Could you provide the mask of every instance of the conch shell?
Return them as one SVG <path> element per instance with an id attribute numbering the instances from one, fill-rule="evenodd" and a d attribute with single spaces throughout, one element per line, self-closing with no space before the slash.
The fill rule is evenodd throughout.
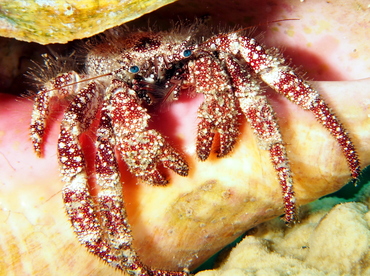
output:
<path id="1" fill-rule="evenodd" d="M 136 180 L 126 173 L 123 178 L 125 197 L 135 240 L 135 246 L 143 262 L 151 266 L 176 270 L 183 267 L 195 268 L 209 257 L 247 230 L 260 223 L 283 213 L 281 191 L 267 152 L 259 148 L 247 123 L 244 123 L 240 140 L 231 155 L 223 159 L 212 158 L 205 162 L 198 161 L 194 153 L 193 139 L 188 139 L 183 146 L 186 150 L 192 173 L 186 178 L 171 174 L 171 183 L 166 187 L 154 187 L 142 184 L 135 185 Z M 55 155 L 58 127 L 56 122 L 50 133 L 45 150 L 45 159 L 37 159 L 33 154 L 27 131 L 32 103 L 26 100 L 16 102 L 3 95 L 0 127 L 1 135 L 0 149 L 3 159 L 1 166 L 3 186 L 1 196 L 2 211 L 1 218 L 4 222 L 1 227 L 4 264 L 11 263 L 11 259 L 20 254 L 23 266 L 19 266 L 17 271 L 24 272 L 28 269 L 33 273 L 37 272 L 41 264 L 51 256 L 61 260 L 70 258 L 74 255 L 86 256 L 89 263 L 99 263 L 98 259 L 86 253 L 75 237 L 64 212 L 60 192 L 62 184 L 59 179 L 57 159 Z M 339 189 L 351 178 L 344 156 L 335 141 L 310 112 L 303 111 L 284 99 L 275 98 L 272 102 L 278 117 L 294 176 L 294 185 L 299 205 L 307 203 Z M 321 82 L 315 84 L 349 132 L 359 154 L 363 167 L 370 164 L 370 79 L 360 81 L 338 82 Z M 182 103 L 177 103 L 167 111 L 181 118 L 186 116 L 191 126 L 184 124 L 177 127 L 175 136 L 184 137 L 194 133 L 197 104 L 186 106 Z M 5 271 L 9 267 L 0 265 L 0 270 Z M 346 91 L 350 89 L 353 96 L 349 97 Z M 79 265 L 68 263 L 68 270 L 72 266 Z M 11 115 L 12 123 L 6 120 Z M 54 268 L 47 271 L 52 274 Z"/>

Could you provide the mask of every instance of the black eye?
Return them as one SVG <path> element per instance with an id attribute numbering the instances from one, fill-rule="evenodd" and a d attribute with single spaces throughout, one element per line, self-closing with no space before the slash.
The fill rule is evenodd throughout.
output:
<path id="1" fill-rule="evenodd" d="M 140 69 L 139 68 L 138 66 L 132 66 L 129 68 L 129 72 L 134 73 L 138 73 Z"/>
<path id="2" fill-rule="evenodd" d="M 185 50 L 184 50 L 182 54 L 183 54 L 184 57 L 188 57 L 192 54 L 192 50 L 188 49 L 187 49 Z"/>

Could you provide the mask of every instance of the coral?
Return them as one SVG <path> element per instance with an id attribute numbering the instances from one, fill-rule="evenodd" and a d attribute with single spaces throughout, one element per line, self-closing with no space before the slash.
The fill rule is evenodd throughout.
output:
<path id="1" fill-rule="evenodd" d="M 358 196 L 352 200 L 345 200 L 338 198 L 326 198 L 318 200 L 301 208 L 301 222 L 291 228 L 286 228 L 281 220 L 275 219 L 260 225 L 249 231 L 248 235 L 233 249 L 225 261 L 220 265 L 218 269 L 205 271 L 195 274 L 199 276 L 237 275 L 243 276 L 262 275 L 303 275 L 370 275 L 370 214 L 369 210 L 370 202 L 370 182 L 362 190 Z"/>

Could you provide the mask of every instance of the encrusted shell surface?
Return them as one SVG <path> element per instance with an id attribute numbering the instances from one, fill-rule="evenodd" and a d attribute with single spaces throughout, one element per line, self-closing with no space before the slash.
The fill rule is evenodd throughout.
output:
<path id="1" fill-rule="evenodd" d="M 157 1 L 149 0 L 98 0 L 100 1 L 86 0 L 71 1 L 63 0 L 2 0 L 0 7 L 0 36 L 16 38 L 16 39 L 31 42 L 36 42 L 41 44 L 56 43 L 64 43 L 76 39 L 86 38 L 101 32 L 107 29 L 127 22 L 175 1 L 176 0 L 161 0 Z"/>

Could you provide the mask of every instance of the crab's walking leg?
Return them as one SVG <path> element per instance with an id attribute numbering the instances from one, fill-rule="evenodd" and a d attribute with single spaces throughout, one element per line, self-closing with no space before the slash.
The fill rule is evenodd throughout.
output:
<path id="1" fill-rule="evenodd" d="M 107 94 L 101 114 L 100 124 L 97 132 L 96 153 L 95 165 L 96 171 L 96 181 L 99 188 L 98 197 L 98 203 L 100 211 L 100 215 L 101 225 L 109 239 L 108 243 L 111 248 L 110 250 L 115 260 L 111 265 L 121 268 L 133 275 L 174 275 L 172 276 L 188 275 L 184 272 L 173 272 L 158 270 L 151 270 L 141 263 L 132 247 L 132 239 L 130 226 L 127 218 L 125 209 L 118 165 L 115 158 L 114 147 L 116 140 L 113 131 L 112 121 L 109 114 L 108 102 L 111 102 L 111 93 Z"/>
<path id="2" fill-rule="evenodd" d="M 322 100 L 319 94 L 306 82 L 300 79 L 285 62 L 283 58 L 278 55 L 274 49 L 266 50 L 253 39 L 233 33 L 225 35 L 218 36 L 208 41 L 205 46 L 216 48 L 219 50 L 230 53 L 234 55 L 241 55 L 247 63 L 261 78 L 261 79 L 276 91 L 304 109 L 312 111 L 318 120 L 332 135 L 336 139 L 342 150 L 345 156 L 353 178 L 358 178 L 360 171 L 360 164 L 359 159 L 353 144 L 346 131 L 337 118 L 330 110 L 326 103 Z M 217 41 L 217 47 L 215 46 Z"/>
<path id="3" fill-rule="evenodd" d="M 33 109 L 30 128 L 31 138 L 35 151 L 38 156 L 41 156 L 42 152 L 42 145 L 44 137 L 45 132 L 46 124 L 50 111 L 50 102 L 53 97 L 62 98 L 73 93 L 78 90 L 77 84 L 80 79 L 79 75 L 75 72 L 71 71 L 71 72 L 61 74 L 47 82 L 44 87 L 36 96 Z"/>
<path id="4" fill-rule="evenodd" d="M 132 275 L 149 275 L 147 270 L 138 259 L 136 253 L 132 248 L 132 239 L 130 227 L 127 218 L 123 200 L 123 196 L 118 166 L 115 157 L 115 153 L 114 149 L 115 141 L 112 131 L 111 122 L 106 107 L 107 101 L 102 109 L 99 127 L 97 132 L 96 153 L 95 163 L 96 175 L 96 182 L 98 189 L 98 193 L 97 202 L 100 214 L 101 229 L 104 229 L 104 235 L 107 239 L 105 246 L 109 249 L 110 258 L 104 258 L 110 265 L 124 270 L 128 272 Z"/>
<path id="5" fill-rule="evenodd" d="M 290 100 L 304 109 L 312 111 L 318 120 L 332 135 L 336 139 L 342 150 L 345 156 L 353 178 L 358 178 L 360 171 L 360 164 L 359 159 L 353 144 L 344 128 L 339 121 L 337 117 L 333 114 L 328 106 L 320 96 L 310 85 L 299 78 L 285 63 L 283 59 L 266 50 L 253 39 L 242 37 L 238 37 L 241 45 L 240 50 L 243 57 L 256 73 L 272 88 L 286 97 Z"/>
<path id="6" fill-rule="evenodd" d="M 90 194 L 86 172 L 84 156 L 78 140 L 81 133 L 87 130 L 94 118 L 101 99 L 102 91 L 95 83 L 91 83 L 78 93 L 66 111 L 61 126 L 61 133 L 58 143 L 59 158 L 62 165 L 61 171 L 65 185 L 63 189 L 63 196 L 67 212 L 80 242 L 86 246 L 90 251 L 117 268 L 127 271 L 132 275 L 163 275 L 147 269 L 138 259 L 135 252 L 132 248 L 132 240 L 130 228 L 126 218 L 120 182 L 119 173 L 114 154 L 114 142 L 109 119 L 104 108 L 97 135 L 96 169 L 97 183 L 99 187 L 97 203 Z M 181 272 L 167 275 L 186 275 Z"/>
<path id="7" fill-rule="evenodd" d="M 114 266 L 124 270 L 128 265 L 123 267 L 122 262 L 126 265 L 126 261 L 132 264 L 135 257 L 134 253 L 130 259 L 120 259 L 115 248 L 112 248 L 111 241 L 106 239 L 106 234 L 103 229 L 99 219 L 97 207 L 89 191 L 85 165 L 85 159 L 78 138 L 88 128 L 96 113 L 102 93 L 95 83 L 90 83 L 87 87 L 78 93 L 66 111 L 61 126 L 61 133 L 58 142 L 58 152 L 60 161 L 62 165 L 61 171 L 65 185 L 63 189 L 63 197 L 68 215 L 80 242 L 88 248 L 88 250 Z M 99 196 L 98 205 L 102 210 L 102 214 L 107 215 L 105 211 L 108 204 L 104 191 Z M 130 246 L 131 242 L 129 230 L 125 230 L 123 234 L 128 234 L 122 238 L 121 250 L 125 250 L 124 245 Z M 105 172 L 102 168 L 102 164 L 98 162 L 97 171 L 102 178 L 102 172 L 110 173 L 107 166 Z M 108 154 L 107 148 L 100 146 L 96 160 L 102 154 Z M 109 218 L 116 217 L 117 203 L 111 206 L 113 212 Z M 115 227 L 127 228 L 127 223 L 123 224 Z M 118 181 L 119 176 L 112 174 L 116 178 L 111 181 Z M 113 230 L 109 228 L 109 223 L 106 224 L 108 232 Z M 111 199 L 116 199 L 113 195 Z M 106 185 L 110 185 L 109 181 Z"/>
<path id="8" fill-rule="evenodd" d="M 154 130 L 148 129 L 148 121 L 150 117 L 146 109 L 142 107 L 134 91 L 129 89 L 125 83 L 118 80 L 114 80 L 110 88 L 112 94 L 110 115 L 119 150 L 124 160 L 133 174 L 138 177 L 152 184 L 166 184 L 167 182 L 163 175 L 158 170 L 158 164 L 162 163 L 164 167 L 172 170 L 182 176 L 187 176 L 189 168 L 183 157 L 168 144 L 161 134 Z"/>
<path id="9" fill-rule="evenodd" d="M 219 61 L 208 54 L 198 54 L 200 56 L 189 64 L 189 82 L 194 83 L 197 93 L 202 93 L 204 96 L 204 101 L 198 111 L 198 117 L 199 119 L 196 148 L 198 157 L 203 161 L 207 159 L 210 154 L 215 134 L 218 132 L 220 136 L 220 148 L 218 152 L 218 157 L 223 157 L 231 151 L 239 134 L 239 111 L 236 99 L 232 93 L 230 81 L 225 69 Z"/>
<path id="10" fill-rule="evenodd" d="M 241 110 L 245 115 L 251 126 L 258 140 L 260 147 L 263 149 L 269 150 L 272 162 L 277 174 L 282 189 L 285 211 L 285 221 L 288 223 L 294 221 L 295 217 L 295 198 L 293 188 L 293 182 L 288 160 L 282 138 L 279 129 L 279 127 L 272 108 L 268 102 L 266 96 L 261 94 L 262 90 L 258 82 L 247 73 L 235 58 L 228 54 L 224 54 L 224 59 L 233 84 L 234 92 L 239 101 Z"/>
<path id="11" fill-rule="evenodd" d="M 84 156 L 79 141 L 79 136 L 88 128 L 96 113 L 101 99 L 102 92 L 100 87 L 95 83 L 89 83 L 87 87 L 79 91 L 67 109 L 61 124 L 61 131 L 58 143 L 58 153 L 61 166 L 62 179 L 65 184 L 63 191 L 63 197 L 68 215 L 80 242 L 88 248 L 92 252 L 108 262 L 113 262 L 118 261 L 111 257 L 110 247 L 108 243 L 104 240 L 98 217 L 97 218 L 95 204 L 90 194 L 88 187 Z"/>

